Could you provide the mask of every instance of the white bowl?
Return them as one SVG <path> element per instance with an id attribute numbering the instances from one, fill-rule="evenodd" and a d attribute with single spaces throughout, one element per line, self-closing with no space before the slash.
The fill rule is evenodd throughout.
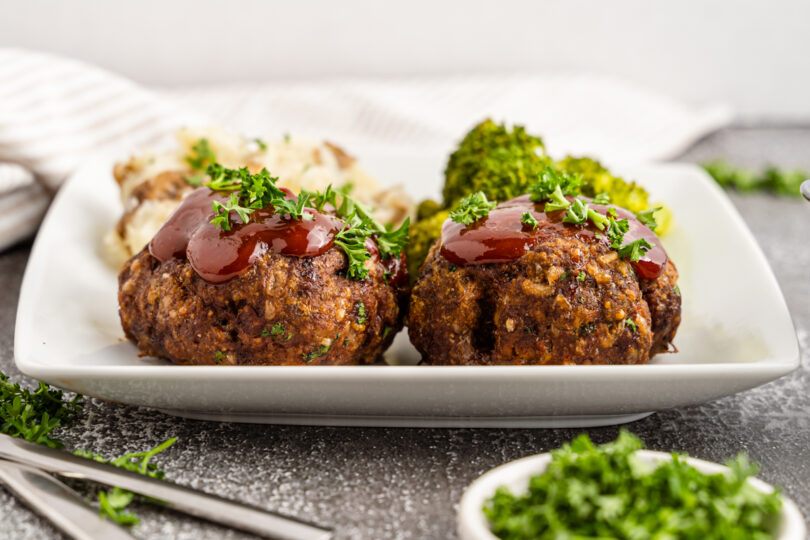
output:
<path id="1" fill-rule="evenodd" d="M 492 497 L 499 486 L 505 485 L 515 494 L 524 493 L 528 488 L 529 478 L 544 471 L 551 459 L 551 453 L 544 453 L 510 462 L 489 471 L 473 482 L 465 491 L 460 502 L 457 520 L 458 533 L 461 540 L 498 540 L 490 531 L 487 519 L 482 511 L 485 501 Z M 802 515 L 794 502 L 782 495 L 782 507 L 776 540 L 806 540 L 806 530 Z M 709 474 L 728 472 L 728 467 L 718 464 L 688 457 L 687 462 L 700 471 Z M 641 450 L 636 453 L 643 459 L 651 463 L 672 459 L 669 453 L 645 450 Z M 773 487 L 758 479 L 752 478 L 748 480 L 752 486 L 761 491 L 768 493 L 773 491 Z"/>

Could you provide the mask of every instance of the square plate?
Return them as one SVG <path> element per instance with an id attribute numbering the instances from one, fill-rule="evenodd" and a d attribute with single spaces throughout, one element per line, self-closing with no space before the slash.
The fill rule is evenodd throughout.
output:
<path id="1" fill-rule="evenodd" d="M 337 425 L 526 427 L 603 425 L 634 420 L 659 409 L 695 404 L 751 388 L 789 373 L 800 365 L 798 343 L 787 307 L 765 257 L 731 203 L 703 171 L 692 165 L 661 164 L 614 168 L 620 175 L 640 181 L 656 200 L 666 201 L 674 213 L 675 225 L 662 241 L 679 270 L 683 304 L 682 324 L 675 341 L 680 353 L 658 356 L 648 365 L 616 366 L 304 366 L 298 367 L 176 366 L 159 359 L 138 357 L 136 348 L 124 339 L 117 312 L 117 275 L 101 257 L 101 238 L 121 214 L 117 188 L 110 175 L 112 160 L 100 157 L 87 163 L 62 187 L 39 232 L 24 276 L 16 322 L 15 357 L 18 368 L 27 375 L 82 394 L 198 418 L 237 421 Z M 402 182 L 416 199 L 438 195 L 442 156 L 372 155 L 363 162 L 377 177 Z M 403 331 L 387 354 L 388 363 L 408 364 L 419 358 Z"/>

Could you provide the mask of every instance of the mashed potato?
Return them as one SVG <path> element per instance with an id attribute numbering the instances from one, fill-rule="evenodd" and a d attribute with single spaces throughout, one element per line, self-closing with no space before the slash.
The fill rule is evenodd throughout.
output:
<path id="1" fill-rule="evenodd" d="M 186 180 L 195 173 L 187 159 L 198 155 L 194 148 L 204 140 L 217 162 L 229 168 L 248 167 L 253 173 L 265 168 L 279 178 L 278 185 L 297 192 L 304 188 L 311 190 L 323 190 L 330 184 L 335 188 L 351 189 L 352 196 L 372 208 L 379 222 L 400 224 L 407 217 L 413 217 L 414 207 L 411 200 L 400 186 L 385 189 L 357 163 L 356 159 L 331 142 L 318 142 L 287 136 L 283 139 L 262 141 L 243 137 L 219 128 L 180 129 L 176 134 L 177 148 L 161 153 L 145 152 L 115 166 L 114 175 L 120 187 L 124 212 L 116 227 L 104 237 L 104 251 L 111 263 L 118 266 L 142 249 L 176 208 L 184 196 L 195 188 Z"/>

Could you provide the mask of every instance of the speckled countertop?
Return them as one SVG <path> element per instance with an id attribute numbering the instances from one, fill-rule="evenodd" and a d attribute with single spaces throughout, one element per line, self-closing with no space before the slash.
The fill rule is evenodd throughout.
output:
<path id="1" fill-rule="evenodd" d="M 514 459 L 550 450 L 584 430 L 576 429 L 535 430 L 519 429 L 405 429 L 304 427 L 213 423 L 175 418 L 154 411 L 89 399 L 80 421 L 59 434 L 69 448 L 80 448 L 111 455 L 147 449 L 173 435 L 180 440 L 158 459 L 170 480 L 238 500 L 336 527 L 337 538 L 454 538 L 456 505 L 466 485 L 488 469 Z M 661 412 L 627 426 L 655 450 L 678 450 L 703 459 L 722 461 L 742 450 L 762 464 L 761 479 L 781 486 L 798 504 L 806 518 L 810 518 L 810 277 L 810 203 L 761 195 L 730 195 L 767 255 L 790 307 L 802 349 L 802 369 L 776 382 L 704 405 Z M 741 165 L 760 166 L 767 161 L 810 169 L 810 127 L 759 127 L 733 127 L 706 138 L 677 160 L 698 161 L 724 156 Z M 24 244 L 0 255 L 0 367 L 18 381 L 22 379 L 13 364 L 13 329 L 20 282 L 31 245 Z M 145 504 L 132 506 L 142 520 L 132 533 L 139 538 L 242 538 L 238 534 Z M 34 539 L 59 537 L 55 530 L 0 488 L 0 537 Z M 586 429 L 599 443 L 616 437 L 619 427 Z"/>

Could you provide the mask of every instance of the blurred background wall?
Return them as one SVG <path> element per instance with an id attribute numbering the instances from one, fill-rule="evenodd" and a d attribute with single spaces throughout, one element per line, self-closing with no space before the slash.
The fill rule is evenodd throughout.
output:
<path id="1" fill-rule="evenodd" d="M 128 2 L 94 0 L 50 1 L 0 1 L 0 44 L 55 52 L 101 65 L 144 83 L 166 86 L 205 83 L 241 82 L 349 76 L 422 75 L 513 72 L 574 71 L 614 75 L 690 103 L 723 101 L 732 105 L 740 120 L 810 121 L 810 3 L 806 0 L 736 1 L 730 0 L 657 2 L 646 0 L 447 1 L 417 0 L 396 3 L 371 0 L 316 1 L 202 0 L 143 0 Z"/>

